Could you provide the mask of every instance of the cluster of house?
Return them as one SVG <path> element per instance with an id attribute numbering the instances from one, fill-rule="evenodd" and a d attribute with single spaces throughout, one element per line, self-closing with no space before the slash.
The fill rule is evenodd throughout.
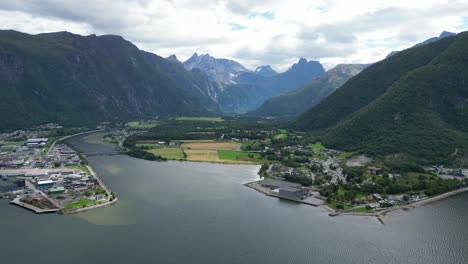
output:
<path id="1" fill-rule="evenodd" d="M 32 149 L 25 146 L 18 145 L 14 145 L 10 144 L 11 145 L 5 145 L 0 148 L 0 169 L 4 168 L 9 169 L 22 168 L 25 164 L 26 161 L 32 157 L 36 156 L 40 156 L 40 149 Z"/>
<path id="2" fill-rule="evenodd" d="M 314 174 L 309 171 L 302 171 L 296 168 L 292 168 L 284 165 L 275 163 L 271 165 L 267 171 L 267 174 L 271 176 L 283 176 L 287 174 L 294 175 L 292 176 L 302 175 L 309 176 L 313 178 Z"/>
<path id="3" fill-rule="evenodd" d="M 44 159 L 50 163 L 54 163 L 56 166 L 58 162 L 62 165 L 79 165 L 81 161 L 76 151 L 63 144 L 57 144 L 50 150 L 48 155 L 45 155 Z"/>
<path id="4" fill-rule="evenodd" d="M 452 169 L 444 168 L 443 165 L 438 166 L 436 165 L 432 167 L 433 171 L 438 175 L 446 175 L 458 177 L 465 177 L 465 175 L 462 168 L 454 169 Z"/>
<path id="5" fill-rule="evenodd" d="M 401 204 L 405 202 L 409 203 L 416 202 L 422 199 L 427 198 L 427 196 L 423 194 L 413 194 L 408 196 L 408 200 L 404 201 L 404 195 L 390 195 L 383 197 L 380 194 L 376 193 L 365 197 L 360 198 L 357 202 L 360 204 L 365 204 L 367 208 L 371 209 L 375 209 L 377 210 L 386 208 Z"/>
<path id="6" fill-rule="evenodd" d="M 48 168 L 60 165 L 76 165 L 80 164 L 80 159 L 75 151 L 64 145 L 55 145 L 49 152 L 49 154 L 44 155 L 43 149 L 37 149 L 43 146 L 49 140 L 46 138 L 35 138 L 26 140 L 25 146 L 15 146 L 14 151 L 0 153 L 0 169 L 38 168 Z"/>
<path id="7" fill-rule="evenodd" d="M 340 179 L 345 179 L 342 168 L 340 166 L 339 159 L 330 157 L 326 160 L 319 159 L 315 158 L 309 159 L 303 162 L 298 163 L 304 169 L 299 169 L 290 167 L 280 164 L 272 164 L 267 171 L 268 176 L 283 176 L 287 174 L 294 176 L 299 176 L 299 175 L 313 179 L 318 176 L 323 176 L 327 175 L 331 177 L 331 183 L 336 183 Z M 314 173 L 308 169 L 313 166 L 320 169 L 319 171 Z"/>
<path id="8" fill-rule="evenodd" d="M 47 123 L 49 124 L 45 124 L 34 127 L 30 129 L 22 130 L 24 129 L 14 131 L 12 132 L 4 133 L 0 133 L 0 142 L 4 140 L 15 138 L 32 138 L 36 137 L 40 135 L 48 135 L 53 130 L 62 128 L 62 126 L 58 124 L 54 123 Z"/>

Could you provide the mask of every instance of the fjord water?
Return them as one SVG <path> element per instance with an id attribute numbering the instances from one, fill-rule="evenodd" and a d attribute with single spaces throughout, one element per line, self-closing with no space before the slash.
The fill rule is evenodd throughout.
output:
<path id="1" fill-rule="evenodd" d="M 263 195 L 243 186 L 242 183 L 256 179 L 259 166 L 233 165 L 181 162 L 152 162 L 124 156 L 94 156 L 87 159 L 111 189 L 117 193 L 119 200 L 114 206 L 73 215 L 38 215 L 11 205 L 5 200 L 0 201 L 1 223 L 0 254 L 0 263 L 239 263 L 468 263 L 468 194 L 463 194 L 419 208 L 394 213 L 384 218 L 386 225 L 382 225 L 373 218 L 347 217 L 330 217 L 322 209 L 283 201 Z M 112 145 L 99 142 L 99 134 L 77 137 L 68 140 L 82 152 L 100 152 L 112 149 Z"/>

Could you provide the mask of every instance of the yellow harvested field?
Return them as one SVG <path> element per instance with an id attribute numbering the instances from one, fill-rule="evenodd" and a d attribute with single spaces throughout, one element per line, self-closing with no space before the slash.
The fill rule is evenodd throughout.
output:
<path id="1" fill-rule="evenodd" d="M 187 160 L 192 161 L 201 161 L 214 162 L 218 162 L 222 161 L 218 158 L 217 150 L 209 150 L 191 149 L 185 149 L 184 152 L 185 152 L 187 156 Z"/>
<path id="2" fill-rule="evenodd" d="M 185 158 L 189 161 L 206 162 L 220 163 L 229 164 L 254 164 L 256 163 L 250 161 L 232 160 L 222 160 L 219 158 L 217 150 L 213 150 L 191 149 L 184 149 L 185 154 L 186 152 L 187 158 Z"/>
<path id="3" fill-rule="evenodd" d="M 189 143 L 183 143 L 182 146 L 183 149 L 192 150 L 214 150 L 216 153 L 216 150 L 236 150 L 241 146 L 237 143 L 231 142 L 191 142 Z"/>

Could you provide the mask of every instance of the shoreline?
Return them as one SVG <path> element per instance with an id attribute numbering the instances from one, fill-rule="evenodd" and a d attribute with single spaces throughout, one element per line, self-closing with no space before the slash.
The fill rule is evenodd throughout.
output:
<path id="1" fill-rule="evenodd" d="M 373 216 L 378 217 L 385 216 L 386 214 L 400 210 L 408 209 L 412 208 L 416 208 L 435 202 L 454 196 L 468 191 L 468 187 L 464 187 L 466 188 L 462 188 L 445 193 L 439 194 L 439 195 L 420 200 L 416 202 L 409 204 L 401 206 L 398 206 L 394 208 L 389 208 L 378 212 L 372 213 L 365 213 L 349 212 L 345 212 L 341 213 L 342 215 L 363 216 Z"/>
<path id="2" fill-rule="evenodd" d="M 123 151 L 122 154 L 127 156 L 130 157 L 143 160 L 159 162 L 165 162 L 169 161 L 174 162 L 187 162 L 206 163 L 215 164 L 234 165 L 261 165 L 264 163 L 258 163 L 247 161 L 234 161 L 228 160 L 222 161 L 218 161 L 198 160 L 176 159 L 156 160 L 151 160 L 138 157 L 134 157 L 126 154 Z"/>
<path id="3" fill-rule="evenodd" d="M 249 182 L 242 184 L 245 186 L 256 191 L 268 196 L 272 197 L 276 197 L 280 199 L 290 200 L 291 201 L 304 204 L 311 206 L 318 207 L 322 207 L 327 205 L 320 203 L 322 202 L 317 202 L 317 200 L 323 201 L 321 200 L 316 198 L 316 201 L 307 201 L 306 199 L 302 200 L 300 200 L 283 196 L 280 195 L 267 190 L 266 188 L 257 185 L 257 181 L 251 181 L 253 182 Z"/>
<path id="4" fill-rule="evenodd" d="M 61 213 L 66 214 L 73 214 L 99 208 L 112 205 L 116 202 L 117 202 L 118 198 L 114 196 L 114 199 L 111 201 L 109 200 L 103 203 L 96 204 L 91 206 L 84 207 L 71 210 L 66 210 Z M 101 187 L 105 190 L 108 196 L 108 197 L 112 197 L 112 193 L 109 188 L 109 187 L 106 186 L 102 180 L 94 170 L 88 163 L 87 165 L 85 165 L 89 171 L 91 175 L 93 175 L 99 183 Z"/>
<path id="5" fill-rule="evenodd" d="M 46 154 L 48 155 L 50 151 L 54 147 L 56 143 L 67 139 L 70 138 L 77 136 L 86 134 L 90 133 L 99 132 L 105 131 L 105 129 L 97 129 L 99 130 L 94 130 L 81 132 L 79 133 L 66 136 L 65 136 L 54 141 L 49 148 L 48 152 Z"/>
<path id="6" fill-rule="evenodd" d="M 320 205 L 315 205 L 307 203 L 297 200 L 292 200 L 300 203 L 316 207 L 319 207 L 329 212 L 329 216 L 332 217 L 343 215 L 351 216 L 370 217 L 376 217 L 382 225 L 384 223 L 381 217 L 382 217 L 392 212 L 411 208 L 415 208 L 419 207 L 457 195 L 468 191 L 468 187 L 458 189 L 431 197 L 406 205 L 389 208 L 378 212 L 370 213 L 359 212 L 345 211 L 340 212 L 333 209 L 326 204 Z M 253 182 L 243 183 L 244 186 L 254 190 L 267 196 L 281 198 L 283 198 L 279 196 L 271 193 L 254 185 L 259 181 L 251 181 Z"/>
<path id="7" fill-rule="evenodd" d="M 109 200 L 103 203 L 96 204 L 91 206 L 84 207 L 71 210 L 65 210 L 60 213 L 65 214 L 73 214 L 99 208 L 112 205 L 117 202 L 118 198 L 114 195 L 114 199 L 111 201 Z M 112 193 L 110 189 L 99 176 L 91 165 L 89 165 L 88 161 L 83 157 L 80 158 L 84 160 L 85 160 L 87 164 L 85 166 L 89 171 L 91 175 L 93 175 L 97 181 L 98 181 L 100 186 L 105 190 L 108 196 L 108 197 L 112 197 Z M 85 134 L 94 133 L 98 132 L 105 131 L 104 129 L 99 129 L 101 130 L 88 131 L 64 137 L 58 140 L 56 142 L 60 141 L 77 136 Z"/>
<path id="8" fill-rule="evenodd" d="M 370 213 L 346 211 L 337 211 L 325 204 L 315 204 L 303 201 L 302 200 L 288 199 L 289 200 L 308 205 L 321 208 L 328 212 L 330 217 L 342 215 L 373 217 L 377 218 L 381 224 L 384 224 L 380 216 L 384 216 L 388 213 L 404 209 L 415 208 L 453 196 L 468 191 L 468 187 L 463 188 L 440 194 L 436 196 L 427 198 L 410 204 L 388 208 L 378 212 Z M 224 161 L 187 160 L 169 159 L 165 161 L 192 162 L 201 162 L 213 164 L 236 165 L 261 165 L 261 163 L 248 162 Z M 113 201 L 108 201 L 104 203 L 91 206 L 63 212 L 65 214 L 72 214 L 107 206 L 114 204 L 118 199 L 116 196 Z M 243 183 L 244 186 L 271 197 L 276 197 L 280 199 L 287 199 L 283 197 L 267 191 L 262 188 L 255 185 L 258 181 L 250 181 L 252 182 Z M 91 174 L 95 176 L 99 183 L 109 196 L 111 198 L 111 191 L 104 183 L 90 165 L 86 165 Z M 66 136 L 57 140 L 53 143 L 84 134 L 105 131 L 103 128 L 99 130 L 87 131 L 72 135 Z M 143 158 L 133 157 L 139 159 Z"/>
<path id="9" fill-rule="evenodd" d="M 81 161 L 87 162 L 83 165 L 89 170 L 90 175 L 92 175 L 98 181 L 99 185 L 106 193 L 109 200 L 96 204 L 89 206 L 68 210 L 64 207 L 60 205 L 54 200 L 50 198 L 41 192 L 43 196 L 59 208 L 47 209 L 42 209 L 26 203 L 21 202 L 19 198 L 15 198 L 8 203 L 16 205 L 34 212 L 37 214 L 48 213 L 73 214 L 103 207 L 113 205 L 118 199 L 115 195 L 99 176 L 91 165 L 89 165 L 85 157 L 80 156 Z M 47 154 L 49 154 L 50 150 L 55 146 L 57 142 L 60 142 L 70 138 L 82 135 L 96 133 L 101 132 L 106 130 L 104 129 L 95 130 L 87 131 L 65 136 L 56 140 L 51 144 Z M 109 199 L 113 196 L 113 200 Z"/>

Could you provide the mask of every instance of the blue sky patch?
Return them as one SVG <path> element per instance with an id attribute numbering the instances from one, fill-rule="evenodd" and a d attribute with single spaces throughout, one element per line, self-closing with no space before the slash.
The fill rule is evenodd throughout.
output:
<path id="1" fill-rule="evenodd" d="M 273 20 L 275 16 L 276 15 L 272 12 L 271 11 L 261 12 L 255 11 L 257 12 L 253 12 L 248 15 L 248 18 L 251 19 L 258 17 L 262 17 L 271 20 Z"/>
<path id="2" fill-rule="evenodd" d="M 246 29 L 248 27 L 239 24 L 233 23 L 235 24 L 231 24 L 231 29 L 235 31 L 238 31 Z"/>
<path id="3" fill-rule="evenodd" d="M 468 17 L 463 17 L 463 25 L 462 25 L 456 29 L 463 30 L 468 30 Z"/>

